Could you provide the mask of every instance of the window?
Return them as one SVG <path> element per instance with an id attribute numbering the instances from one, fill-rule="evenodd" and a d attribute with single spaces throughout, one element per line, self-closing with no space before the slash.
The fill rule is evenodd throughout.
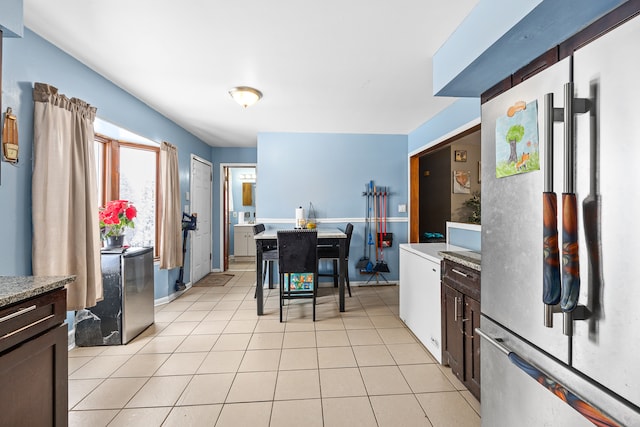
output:
<path id="1" fill-rule="evenodd" d="M 154 246 L 154 255 L 158 257 L 157 240 L 158 242 L 157 213 L 158 176 L 159 164 L 159 147 L 155 145 L 149 145 L 113 139 L 96 133 L 96 155 L 99 189 L 99 202 L 102 207 L 107 201 L 121 199 L 128 200 L 134 204 L 138 211 L 134 229 L 127 229 L 125 236 L 125 243 L 134 246 Z"/>

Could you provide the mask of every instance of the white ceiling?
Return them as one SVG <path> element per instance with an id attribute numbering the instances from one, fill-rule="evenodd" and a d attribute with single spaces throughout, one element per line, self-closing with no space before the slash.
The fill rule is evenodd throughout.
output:
<path id="1" fill-rule="evenodd" d="M 433 98 L 432 93 L 432 56 L 479 0 L 322 0 L 182 0 L 24 0 L 24 22 L 27 27 L 212 146 L 227 147 L 250 147 L 256 145 L 258 132 L 310 132 L 408 134 L 454 101 L 450 98 Z M 227 95 L 230 88 L 241 85 L 252 86 L 264 92 L 264 99 L 245 110 Z"/>

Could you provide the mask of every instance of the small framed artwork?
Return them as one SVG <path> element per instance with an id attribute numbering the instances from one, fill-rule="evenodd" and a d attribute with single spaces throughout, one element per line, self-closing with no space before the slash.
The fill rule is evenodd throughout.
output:
<path id="1" fill-rule="evenodd" d="M 470 181 L 471 171 L 452 171 L 453 175 L 453 194 L 471 194 L 471 185 Z"/>
<path id="2" fill-rule="evenodd" d="M 458 162 L 466 162 L 467 160 L 467 151 L 465 150 L 455 150 L 455 161 Z"/>

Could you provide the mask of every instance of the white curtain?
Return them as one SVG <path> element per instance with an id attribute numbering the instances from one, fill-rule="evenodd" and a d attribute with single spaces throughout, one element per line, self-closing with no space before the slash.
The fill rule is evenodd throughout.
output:
<path id="1" fill-rule="evenodd" d="M 176 147 L 166 142 L 161 143 L 160 160 L 160 197 L 161 201 L 160 224 L 160 243 L 159 247 L 160 261 L 160 269 L 169 269 L 179 267 L 182 263 L 182 218 L 179 181 L 178 156 Z"/>
<path id="2" fill-rule="evenodd" d="M 33 275 L 41 276 L 76 275 L 76 280 L 67 287 L 67 310 L 76 310 L 94 306 L 102 297 L 102 283 L 100 261 L 100 243 L 98 213 L 98 194 L 96 164 L 94 153 L 94 133 L 93 124 L 97 110 L 84 101 L 59 94 L 57 88 L 41 83 L 35 83 L 33 92 L 34 102 L 34 126 L 32 194 L 32 218 L 33 222 L 32 263 Z"/>

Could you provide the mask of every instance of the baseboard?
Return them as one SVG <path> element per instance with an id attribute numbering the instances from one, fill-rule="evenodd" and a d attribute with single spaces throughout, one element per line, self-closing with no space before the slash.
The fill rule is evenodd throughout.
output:
<path id="1" fill-rule="evenodd" d="M 397 281 L 391 280 L 387 282 L 380 280 L 379 282 L 375 282 L 375 279 L 373 279 L 369 282 L 363 281 L 350 281 L 350 286 L 364 287 L 377 286 L 394 286 L 398 285 Z M 322 288 L 330 288 L 334 286 L 332 281 L 324 281 L 320 282 L 318 286 Z"/>
<path id="2" fill-rule="evenodd" d="M 177 291 L 170 295 L 157 299 L 154 300 L 154 306 L 158 306 L 166 304 L 176 299 L 183 294 L 192 287 L 192 286 L 191 282 L 189 282 L 185 284 L 185 289 L 181 291 Z"/>
<path id="3" fill-rule="evenodd" d="M 255 262 L 256 256 L 254 255 L 232 255 L 228 257 L 232 260 L 238 262 Z M 216 269 L 212 270 L 213 271 Z"/>
<path id="4" fill-rule="evenodd" d="M 380 280 L 377 282 L 373 279 L 367 283 L 366 281 L 355 281 L 350 282 L 351 287 L 352 286 L 359 286 L 363 287 L 372 286 L 394 286 L 398 285 L 397 281 L 392 280 L 388 280 L 386 283 L 384 280 Z"/>
<path id="5" fill-rule="evenodd" d="M 363 223 L 367 222 L 367 218 L 363 217 L 341 218 L 315 218 L 316 224 L 335 224 L 358 223 Z M 293 224 L 296 222 L 291 218 L 257 218 L 256 223 L 275 224 Z M 387 222 L 396 222 L 401 223 L 408 222 L 408 216 L 403 216 L 401 217 L 387 217 Z"/>

